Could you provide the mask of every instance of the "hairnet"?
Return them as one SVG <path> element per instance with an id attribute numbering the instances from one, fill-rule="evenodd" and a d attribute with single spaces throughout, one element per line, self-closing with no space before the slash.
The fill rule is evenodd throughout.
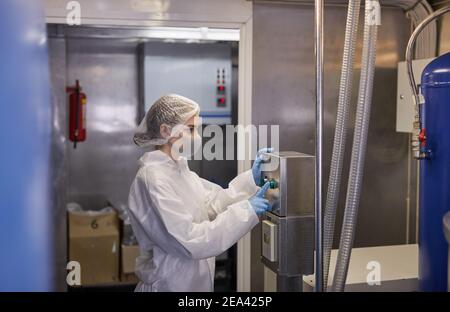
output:
<path id="1" fill-rule="evenodd" d="M 171 137 L 177 135 L 176 130 L 181 128 L 175 126 L 184 124 L 188 119 L 199 113 L 199 105 L 194 101 L 182 96 L 175 94 L 170 94 L 161 97 L 153 104 L 138 127 L 133 139 L 136 145 L 143 147 L 151 145 L 161 145 L 168 142 L 169 138 L 163 138 L 160 133 L 160 126 L 165 123 L 171 130 Z"/>

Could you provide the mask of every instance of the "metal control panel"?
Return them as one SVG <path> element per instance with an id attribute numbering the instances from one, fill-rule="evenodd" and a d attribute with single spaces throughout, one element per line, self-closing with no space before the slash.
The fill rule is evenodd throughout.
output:
<path id="1" fill-rule="evenodd" d="M 263 169 L 260 186 L 269 181 L 270 187 L 265 196 L 272 204 L 272 212 L 266 213 L 265 218 L 262 223 L 262 261 L 266 266 L 279 275 L 286 276 L 295 276 L 311 274 L 314 272 L 314 202 L 315 156 L 294 152 L 280 152 L 278 153 L 267 153 L 263 155 L 266 159 L 266 165 Z"/>
<path id="2" fill-rule="evenodd" d="M 267 167 L 270 170 L 262 171 L 260 185 L 263 185 L 267 180 L 271 184 L 269 189 L 266 193 L 266 198 L 272 203 L 272 213 L 281 216 L 301 216 L 314 214 L 314 190 L 315 168 L 315 157 L 313 156 L 296 152 L 280 152 L 276 153 L 265 153 L 262 157 L 266 157 L 267 161 L 263 168 Z"/>
<path id="3" fill-rule="evenodd" d="M 292 276 L 303 275 L 308 275 L 314 273 L 314 216 L 294 217 L 280 217 L 271 213 L 267 213 L 262 226 L 263 230 L 262 245 L 262 263 L 274 272 L 280 275 Z M 269 224 L 271 231 L 267 230 Z"/>

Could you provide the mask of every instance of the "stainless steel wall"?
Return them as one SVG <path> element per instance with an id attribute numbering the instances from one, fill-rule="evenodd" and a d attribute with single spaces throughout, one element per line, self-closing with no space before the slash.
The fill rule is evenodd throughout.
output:
<path id="1" fill-rule="evenodd" d="M 438 24 L 439 40 L 438 51 L 438 55 L 441 55 L 445 53 L 450 52 L 450 14 L 446 14 L 439 19 Z M 437 4 L 432 7 L 436 10 L 445 6 L 446 5 L 450 5 L 450 1 L 447 1 L 435 0 L 431 2 Z"/>
<path id="2" fill-rule="evenodd" d="M 53 193 L 52 204 L 53 255 L 52 259 L 53 263 L 53 286 L 55 291 L 65 291 L 67 288 L 66 281 L 67 249 L 67 241 L 66 237 L 67 229 L 65 203 L 66 205 L 67 175 L 67 115 L 65 85 L 66 78 L 65 71 L 66 64 L 65 51 L 66 46 L 64 38 L 50 38 L 48 42 L 49 58 L 52 90 L 51 94 L 52 112 L 51 172 Z"/>
<path id="3" fill-rule="evenodd" d="M 86 209 L 102 209 L 108 201 L 116 205 L 127 204 L 129 188 L 137 170 L 137 160 L 144 151 L 135 146 L 132 139 L 137 124 L 138 98 L 138 80 L 137 43 L 131 43 L 124 40 L 102 39 L 84 39 L 68 38 L 67 43 L 67 84 L 72 85 L 77 78 L 87 96 L 87 141 L 78 144 L 75 150 L 69 142 L 68 150 L 69 176 L 68 200 L 78 202 Z"/>
<path id="4" fill-rule="evenodd" d="M 450 51 L 450 15 L 447 14 L 443 19 L 440 24 L 440 37 L 439 54 L 442 54 Z"/>
<path id="5" fill-rule="evenodd" d="M 315 113 L 314 84 L 314 33 L 313 6 L 255 2 L 253 8 L 253 96 L 252 119 L 254 124 L 280 124 L 280 150 L 292 150 L 314 154 Z M 410 29 L 409 23 L 400 9 L 383 9 L 381 28 L 379 32 L 378 52 L 375 77 L 374 94 L 362 194 L 355 241 L 355 247 L 400 244 L 406 243 L 407 220 L 408 162 L 408 135 L 395 132 L 397 62 L 403 60 Z M 341 7 L 326 7 L 325 14 L 325 95 L 324 168 L 325 192 L 327 187 L 338 96 L 339 80 L 345 29 L 346 9 Z M 350 120 L 351 128 L 349 132 L 347 153 L 336 228 L 340 231 L 344 205 L 353 132 L 354 114 L 359 78 L 362 43 L 362 25 L 360 27 L 356 58 L 355 83 L 352 98 L 352 114 Z M 252 290 L 262 290 L 262 269 L 259 263 L 260 243 L 259 227 L 254 230 L 252 237 Z M 414 230 L 415 212 L 411 211 L 409 219 L 411 223 L 410 231 Z"/>
<path id="6" fill-rule="evenodd" d="M 86 209 L 100 209 L 110 201 L 115 204 L 126 204 L 129 187 L 137 169 L 137 160 L 143 152 L 132 143 L 132 135 L 136 126 L 138 104 L 137 63 L 137 43 L 131 43 L 120 40 L 66 39 L 56 26 L 48 26 L 49 42 L 49 54 L 52 89 L 52 177 L 55 194 L 53 201 L 53 218 L 54 274 L 53 278 L 55 290 L 66 291 L 67 232 L 66 203 L 72 201 L 78 202 Z M 86 142 L 78 143 L 76 150 L 67 138 L 68 126 L 68 103 L 65 89 L 67 85 L 74 85 L 75 79 L 79 79 L 88 98 L 87 117 L 88 138 Z"/>

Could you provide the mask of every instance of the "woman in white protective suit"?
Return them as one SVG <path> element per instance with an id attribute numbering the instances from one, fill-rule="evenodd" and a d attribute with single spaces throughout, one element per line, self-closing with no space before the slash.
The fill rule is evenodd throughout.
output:
<path id="1" fill-rule="evenodd" d="M 140 281 L 135 291 L 213 291 L 215 266 L 215 258 L 234 244 L 257 224 L 261 215 L 270 208 L 270 204 L 264 197 L 268 184 L 259 189 L 255 182 L 260 180 L 262 158 L 258 156 L 253 165 L 252 169 L 237 176 L 225 189 L 200 177 L 189 169 L 186 158 L 182 156 L 182 152 L 201 139 L 196 129 L 199 112 L 199 107 L 194 101 L 178 95 L 166 95 L 157 100 L 148 111 L 134 137 L 134 142 L 139 146 L 154 146 L 155 150 L 144 154 L 140 159 L 140 168 L 131 186 L 129 198 L 129 211 L 131 223 L 139 244 L 141 253 L 136 262 L 136 273 Z"/>

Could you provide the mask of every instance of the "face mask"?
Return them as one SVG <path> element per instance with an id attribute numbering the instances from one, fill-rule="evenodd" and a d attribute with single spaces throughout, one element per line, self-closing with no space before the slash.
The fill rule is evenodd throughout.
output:
<path id="1" fill-rule="evenodd" d="M 185 131 L 180 139 L 176 140 L 172 145 L 171 151 L 173 157 L 177 157 L 177 158 L 181 156 L 185 157 L 189 159 L 193 155 L 202 148 L 202 141 L 200 135 L 195 131 L 192 135 Z"/>

